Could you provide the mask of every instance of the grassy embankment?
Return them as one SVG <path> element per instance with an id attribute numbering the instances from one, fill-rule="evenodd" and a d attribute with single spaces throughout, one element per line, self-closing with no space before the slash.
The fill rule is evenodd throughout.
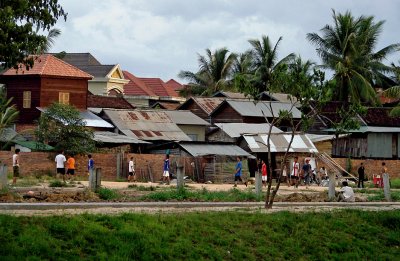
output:
<path id="1" fill-rule="evenodd" d="M 320 213 L 293 213 L 283 212 L 271 214 L 234 212 L 196 213 L 160 214 L 149 215 L 143 214 L 125 214 L 117 216 L 93 215 L 35 217 L 19 217 L 0 215 L 0 260 L 200 260 L 204 259 L 215 260 L 398 260 L 400 252 L 400 211 L 371 212 L 347 211 Z"/>

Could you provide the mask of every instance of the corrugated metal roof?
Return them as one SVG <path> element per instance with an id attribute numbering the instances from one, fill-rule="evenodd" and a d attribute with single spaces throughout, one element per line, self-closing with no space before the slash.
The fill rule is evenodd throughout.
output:
<path id="1" fill-rule="evenodd" d="M 345 132 L 350 133 L 366 133 L 370 132 L 375 133 L 400 133 L 400 127 L 388 127 L 370 126 L 362 126 L 358 129 L 354 130 L 349 130 Z M 325 129 L 325 131 L 332 132 L 336 131 L 335 130 L 334 128 L 328 128 L 330 129 Z"/>
<path id="2" fill-rule="evenodd" d="M 241 148 L 235 145 L 223 144 L 190 144 L 186 143 L 182 144 L 181 142 L 180 146 L 190 154 L 193 156 L 218 155 L 234 156 L 238 156 L 253 157 L 252 155 L 245 151 Z"/>
<path id="3" fill-rule="evenodd" d="M 197 103 L 204 111 L 205 112 L 209 115 L 224 101 L 224 98 L 215 97 L 211 98 L 192 97 L 193 101 Z"/>
<path id="4" fill-rule="evenodd" d="M 302 134 L 296 134 L 290 147 L 289 152 L 308 152 L 313 153 L 318 151 L 310 139 L 306 135 Z M 268 148 L 267 143 L 268 135 L 264 134 L 260 134 L 258 135 L 245 135 L 243 136 L 252 152 L 268 152 Z M 270 146 L 271 152 L 286 152 L 288 146 L 291 138 L 291 134 L 285 133 L 281 133 L 277 134 L 272 134 L 270 138 Z"/>
<path id="5" fill-rule="evenodd" d="M 185 141 L 189 141 L 191 140 L 170 118 L 165 112 L 158 110 L 145 110 L 141 111 L 137 110 L 124 110 L 104 109 L 105 114 L 121 132 L 128 136 L 144 140 L 164 140 Z"/>
<path id="6" fill-rule="evenodd" d="M 94 136 L 93 140 L 100 142 L 107 143 L 111 143 L 140 144 L 149 144 L 149 142 L 144 141 L 137 139 L 133 137 L 128 137 L 128 136 L 115 133 L 111 132 L 104 132 L 96 131 L 95 133 L 94 131 Z"/>
<path id="7" fill-rule="evenodd" d="M 85 111 L 80 111 L 80 116 L 86 124 L 87 127 L 109 128 L 114 128 L 114 126 L 88 110 L 83 110 Z M 39 110 L 43 112 L 45 112 L 47 108 L 35 107 Z"/>
<path id="8" fill-rule="evenodd" d="M 196 115 L 191 112 L 192 111 L 178 110 L 167 110 L 169 111 L 164 111 L 170 118 L 174 123 L 182 125 L 210 125 L 210 124 Z"/>
<path id="9" fill-rule="evenodd" d="M 225 101 L 236 111 L 243 116 L 256 117 L 279 117 L 279 111 L 284 111 L 284 110 L 292 112 L 293 118 L 301 118 L 301 112 L 295 107 L 291 103 L 271 102 L 268 101 L 264 102 L 260 101 L 256 103 L 252 101 L 245 101 L 229 100 Z"/>
<path id="10" fill-rule="evenodd" d="M 259 124 L 243 123 L 216 123 L 215 125 L 217 126 L 229 136 L 232 138 L 236 138 L 241 136 L 243 134 L 254 134 L 267 133 L 269 132 L 270 124 L 266 123 Z M 272 128 L 272 133 L 281 133 L 282 131 L 274 126 Z"/>

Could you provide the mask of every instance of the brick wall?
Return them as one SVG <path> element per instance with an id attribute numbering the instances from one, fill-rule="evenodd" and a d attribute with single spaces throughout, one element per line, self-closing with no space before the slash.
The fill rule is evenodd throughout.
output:
<path id="1" fill-rule="evenodd" d="M 357 174 L 358 167 L 359 167 L 362 161 L 365 167 L 365 171 L 369 178 L 372 178 L 372 175 L 380 173 L 382 166 L 382 162 L 385 162 L 387 167 L 390 178 L 400 178 L 400 160 L 376 160 L 368 159 L 364 160 L 358 159 L 351 159 L 352 172 L 353 174 Z M 347 159 L 345 158 L 334 158 L 335 161 L 343 167 L 343 168 L 347 170 Z"/>
<path id="2" fill-rule="evenodd" d="M 130 157 L 134 157 L 136 171 L 138 180 L 147 181 L 158 181 L 162 179 L 163 162 L 165 157 L 163 154 L 133 154 L 127 153 L 121 155 L 119 163 L 117 153 L 93 153 L 92 156 L 94 160 L 96 168 L 102 168 L 102 175 L 104 180 L 117 180 L 117 165 L 119 164 L 120 172 L 120 178 L 125 179 L 127 175 L 128 162 Z M 41 152 L 20 152 L 20 172 L 22 176 L 31 175 L 38 173 L 55 173 L 56 167 L 54 160 L 57 153 Z M 176 174 L 176 162 L 179 161 L 184 165 L 185 174 L 191 178 L 195 178 L 198 174 L 195 169 L 197 166 L 201 172 L 201 168 L 193 158 L 189 157 L 178 157 L 171 154 L 170 159 L 172 172 Z M 368 160 L 351 159 L 352 169 L 352 173 L 357 173 L 358 166 L 362 162 L 364 163 L 367 175 L 371 177 L 372 175 L 380 172 L 382 160 Z M 400 160 L 385 160 L 386 165 L 391 178 L 400 178 Z M 76 156 L 76 172 L 78 176 L 87 176 L 87 156 Z M 8 171 L 12 173 L 12 158 L 13 152 L 7 151 L 0 151 L 0 161 L 8 165 Z M 346 158 L 335 158 L 334 160 L 346 170 Z M 192 165 L 192 162 L 196 163 Z"/>
<path id="3" fill-rule="evenodd" d="M 117 166 L 119 163 L 120 174 L 120 178 L 125 179 L 128 173 L 128 162 L 131 156 L 133 156 L 138 180 L 147 181 L 158 181 L 162 179 L 163 163 L 166 155 L 158 154 L 121 154 L 120 158 L 118 158 L 118 153 L 93 153 L 92 158 L 94 159 L 95 167 L 102 169 L 102 176 L 104 180 L 117 180 Z M 51 174 L 56 172 L 55 157 L 58 153 L 40 152 L 20 152 L 20 173 L 22 176 L 33 175 L 37 173 Z M 186 176 L 193 172 L 190 157 L 178 157 L 170 155 L 171 172 L 176 172 L 174 168 L 176 161 L 181 160 L 185 167 Z M 76 175 L 85 177 L 87 174 L 87 156 L 81 156 L 75 156 L 76 164 Z M 12 158 L 13 152 L 7 151 L 0 151 L 0 161 L 8 165 L 9 166 L 8 171 L 12 173 Z"/>

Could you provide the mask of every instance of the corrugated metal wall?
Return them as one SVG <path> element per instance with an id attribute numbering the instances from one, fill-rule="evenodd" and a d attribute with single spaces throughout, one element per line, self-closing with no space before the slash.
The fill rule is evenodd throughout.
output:
<path id="1" fill-rule="evenodd" d="M 391 158 L 392 156 L 392 133 L 369 133 L 367 139 L 368 146 L 367 153 L 367 157 L 387 158 Z"/>

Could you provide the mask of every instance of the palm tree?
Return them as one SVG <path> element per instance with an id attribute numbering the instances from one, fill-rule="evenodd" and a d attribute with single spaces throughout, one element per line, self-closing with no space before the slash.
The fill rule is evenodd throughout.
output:
<path id="1" fill-rule="evenodd" d="M 51 29 L 46 37 L 45 41 L 38 47 L 36 52 L 37 54 L 41 54 L 49 52 L 51 48 L 54 44 L 55 43 L 55 39 L 58 38 L 61 33 L 61 30 L 56 28 L 52 28 L 54 29 Z"/>
<path id="2" fill-rule="evenodd" d="M 393 69 L 394 67 L 395 72 L 393 78 L 394 83 L 395 81 L 395 85 L 389 88 L 383 92 L 384 96 L 391 98 L 395 98 L 400 99 L 400 66 L 396 66 L 393 62 L 392 65 Z M 400 115 L 400 104 L 399 104 L 391 110 L 390 115 L 391 116 L 395 117 L 399 117 Z"/>
<path id="3" fill-rule="evenodd" d="M 282 37 L 279 38 L 277 42 L 273 45 L 270 40 L 268 36 L 263 35 L 261 40 L 254 39 L 249 41 L 252 47 L 251 51 L 253 64 L 255 70 L 254 73 L 254 83 L 260 94 L 263 91 L 271 91 L 278 85 L 277 82 L 279 79 L 279 75 L 283 68 L 293 60 L 295 56 L 293 53 L 291 53 L 280 60 L 278 60 L 278 47 L 281 41 L 282 41 Z"/>
<path id="4" fill-rule="evenodd" d="M 376 94 L 373 85 L 376 84 L 382 84 L 387 78 L 386 74 L 391 72 L 392 68 L 383 64 L 382 61 L 390 54 L 398 50 L 400 44 L 395 44 L 389 45 L 374 53 L 379 35 L 382 31 L 383 21 L 375 23 L 373 16 L 362 16 L 355 18 L 348 12 L 336 15 L 333 9 L 333 14 L 334 26 L 326 25 L 321 29 L 322 37 L 316 33 L 311 33 L 307 34 L 307 39 L 317 46 L 317 53 L 321 58 L 323 63 L 323 67 L 334 71 L 334 78 L 336 82 L 335 99 L 342 101 L 349 101 L 357 103 L 364 101 L 373 103 L 377 102 Z"/>
<path id="5" fill-rule="evenodd" d="M 232 85 L 232 69 L 235 59 L 236 55 L 232 53 L 229 53 L 228 49 L 224 48 L 221 48 L 216 50 L 212 53 L 210 49 L 206 49 L 206 56 L 198 54 L 199 71 L 195 73 L 188 71 L 181 71 L 178 75 L 178 77 L 188 80 L 191 88 L 199 90 L 203 95 L 212 93 L 221 90 L 231 89 Z"/>

